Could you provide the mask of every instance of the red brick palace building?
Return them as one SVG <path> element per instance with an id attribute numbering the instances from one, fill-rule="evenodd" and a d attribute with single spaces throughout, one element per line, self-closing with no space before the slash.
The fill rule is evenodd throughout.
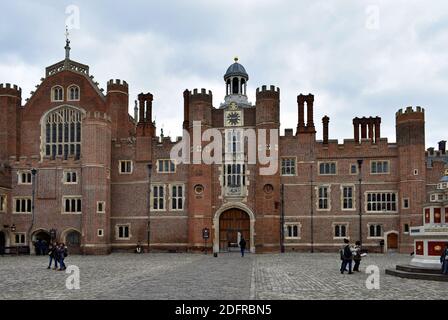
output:
<path id="1" fill-rule="evenodd" d="M 45 77 L 23 104 L 20 87 L 3 83 L 0 88 L 0 247 L 27 246 L 38 238 L 49 240 L 51 229 L 56 240 L 66 242 L 72 250 L 88 254 L 104 254 L 116 250 L 133 250 L 138 242 L 146 249 L 149 244 L 151 251 L 186 251 L 201 250 L 205 246 L 201 231 L 208 227 L 211 236 L 206 245 L 216 251 L 225 251 L 236 244 L 241 234 L 245 237 L 251 252 L 310 251 L 336 251 L 344 237 L 357 241 L 361 230 L 363 247 L 378 252 L 382 239 L 386 250 L 413 251 L 413 241 L 409 235 L 410 227 L 422 225 L 422 207 L 427 201 L 428 191 L 435 188 L 448 164 L 444 141 L 439 144 L 439 150 L 425 149 L 425 132 L 424 109 L 420 107 L 407 107 L 396 112 L 396 144 L 381 136 L 379 117 L 353 118 L 354 136 L 340 143 L 329 138 L 329 117 L 323 117 L 323 141 L 316 140 L 317 124 L 313 118 L 314 95 L 297 95 L 298 120 L 297 129 L 287 129 L 278 138 L 278 145 L 268 147 L 278 152 L 278 171 L 272 175 L 259 175 L 260 163 L 248 164 L 245 145 L 232 144 L 222 153 L 230 153 L 235 162 L 211 165 L 203 163 L 181 164 L 171 160 L 170 151 L 179 139 L 172 141 L 169 137 L 157 136 L 153 113 L 153 94 L 139 94 L 134 116 L 128 114 L 129 101 L 128 84 L 124 81 L 112 80 L 107 83 L 107 91 L 103 92 L 90 74 L 88 66 L 71 60 L 68 40 L 65 59 L 46 68 Z M 280 90 L 273 86 L 262 86 L 256 90 L 255 104 L 248 101 L 246 87 L 249 77 L 242 65 L 235 61 L 224 75 L 226 95 L 219 107 L 212 106 L 212 93 L 204 89 L 184 90 L 184 117 L 183 128 L 192 134 L 194 121 L 201 121 L 203 130 L 214 128 L 229 134 L 232 142 L 239 129 L 279 129 Z"/>

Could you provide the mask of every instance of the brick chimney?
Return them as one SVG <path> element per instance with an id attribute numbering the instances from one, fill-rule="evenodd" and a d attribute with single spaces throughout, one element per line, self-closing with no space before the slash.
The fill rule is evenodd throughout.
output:
<path id="1" fill-rule="evenodd" d="M 438 141 L 439 150 L 441 153 L 445 153 L 446 151 L 446 142 L 448 142 L 443 140 L 439 142 Z"/>
<path id="2" fill-rule="evenodd" d="M 323 127 L 323 142 L 324 144 L 328 144 L 329 134 L 329 118 L 328 116 L 324 116 L 322 119 Z"/>
<path id="3" fill-rule="evenodd" d="M 304 108 L 305 96 L 302 94 L 301 94 L 297 96 L 298 110 L 298 118 L 297 133 L 302 132 L 305 130 L 304 113 Z"/>

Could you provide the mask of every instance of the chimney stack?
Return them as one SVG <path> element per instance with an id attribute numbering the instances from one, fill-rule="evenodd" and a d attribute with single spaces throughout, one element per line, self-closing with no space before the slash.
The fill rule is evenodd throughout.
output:
<path id="1" fill-rule="evenodd" d="M 439 151 L 442 153 L 445 153 L 446 151 L 446 142 L 448 142 L 443 140 L 438 143 L 439 147 Z"/>
<path id="2" fill-rule="evenodd" d="M 357 117 L 353 119 L 354 135 L 354 139 L 356 143 L 359 143 L 360 141 L 359 137 L 359 133 L 360 119 Z"/>
<path id="3" fill-rule="evenodd" d="M 323 127 L 323 144 L 328 144 L 329 134 L 329 118 L 328 116 L 324 116 L 322 119 Z"/>
<path id="4" fill-rule="evenodd" d="M 297 133 L 302 132 L 303 132 L 305 128 L 304 115 L 304 108 L 305 96 L 301 94 L 297 96 L 298 110 L 298 120 Z"/>
<path id="5" fill-rule="evenodd" d="M 189 99 L 190 93 L 188 89 L 187 89 L 183 92 L 184 102 L 184 116 L 183 129 L 187 129 L 188 131 L 189 123 Z"/>
<path id="6" fill-rule="evenodd" d="M 313 119 L 313 111 L 314 95 L 310 94 L 309 93 L 306 100 L 307 104 L 307 130 L 313 132 L 315 131 Z"/>

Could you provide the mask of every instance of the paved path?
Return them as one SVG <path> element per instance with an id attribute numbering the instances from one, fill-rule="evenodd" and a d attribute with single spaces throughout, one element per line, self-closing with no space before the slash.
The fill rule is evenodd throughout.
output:
<path id="1" fill-rule="evenodd" d="M 385 275 L 384 270 L 399 264 L 409 262 L 409 255 L 370 255 L 362 261 L 361 273 L 340 275 L 338 254 L 311 254 L 305 253 L 249 255 L 242 259 L 237 253 L 221 254 L 216 258 L 210 255 L 196 254 L 116 254 L 105 256 L 69 256 L 66 261 L 68 265 L 76 265 L 80 270 L 80 290 L 67 290 L 65 284 L 69 274 L 46 269 L 47 257 L 26 256 L 0 257 L 0 299 L 174 299 L 215 299 L 219 300 L 238 299 L 442 299 L 448 299 L 448 284 L 440 282 L 404 279 Z M 365 283 L 368 276 L 365 272 L 366 265 L 377 265 L 380 269 L 380 290 L 367 290 Z"/>

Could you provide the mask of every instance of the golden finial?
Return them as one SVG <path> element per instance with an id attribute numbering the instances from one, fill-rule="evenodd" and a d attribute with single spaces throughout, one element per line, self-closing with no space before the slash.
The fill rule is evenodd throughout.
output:
<path id="1" fill-rule="evenodd" d="M 235 56 L 234 59 L 235 63 L 239 61 L 237 60 L 239 60 L 237 56 Z"/>

